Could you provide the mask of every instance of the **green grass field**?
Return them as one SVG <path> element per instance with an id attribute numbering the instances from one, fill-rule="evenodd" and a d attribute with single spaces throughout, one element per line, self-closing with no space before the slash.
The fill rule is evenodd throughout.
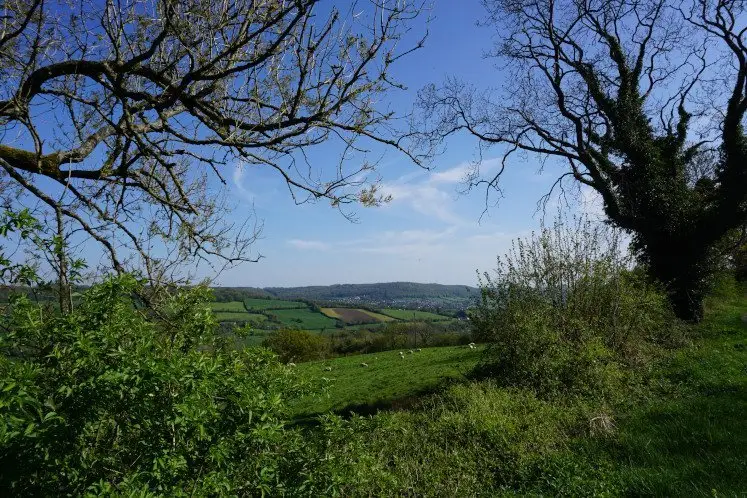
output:
<path id="1" fill-rule="evenodd" d="M 263 315 L 245 312 L 231 312 L 219 311 L 214 313 L 218 322 L 248 322 L 254 324 L 260 324 L 266 321 L 267 317 Z"/>
<path id="2" fill-rule="evenodd" d="M 247 312 L 243 302 L 234 301 L 232 302 L 214 302 L 210 303 L 211 309 L 215 312 Z"/>
<path id="3" fill-rule="evenodd" d="M 381 313 L 387 316 L 400 320 L 409 320 L 413 321 L 418 320 L 432 321 L 449 320 L 452 318 L 446 316 L 430 312 L 415 310 L 401 309 L 385 308 L 380 310 Z"/>
<path id="4" fill-rule="evenodd" d="M 388 408 L 371 417 L 351 418 L 340 438 L 328 444 L 350 446 L 362 469 L 374 469 L 397 483 L 394 488 L 363 487 L 375 495 L 385 489 L 449 496 L 465 495 L 572 496 L 747 496 L 747 299 L 743 296 L 712 299 L 704 322 L 688 330 L 689 342 L 677 348 L 654 348 L 646 366 L 628 370 L 616 392 L 591 397 L 543 399 L 528 389 L 502 388 L 499 381 L 465 380 L 445 388 L 437 387 L 447 379 L 463 379 L 478 359 L 480 352 L 462 348 L 430 348 L 401 359 L 396 351 L 301 364 L 296 367 L 300 375 L 311 380 L 328 381 L 327 395 L 299 399 L 293 408 L 299 417 L 331 411 L 344 412 L 346 408 L 365 413 L 365 408 Z M 601 416 L 609 420 L 602 431 L 593 429 Z"/>
<path id="5" fill-rule="evenodd" d="M 246 310 L 253 311 L 257 311 L 281 309 L 287 309 L 308 308 L 307 304 L 303 302 L 271 299 L 251 298 L 246 298 L 243 303 Z"/>
<path id="6" fill-rule="evenodd" d="M 279 323 L 286 327 L 313 330 L 326 329 L 335 327 L 336 321 L 320 313 L 306 309 L 279 309 L 267 310 L 268 314 L 274 315 Z"/>
<path id="7" fill-rule="evenodd" d="M 461 379 L 474 367 L 480 356 L 479 350 L 472 350 L 462 346 L 457 347 L 427 348 L 409 355 L 404 349 L 405 358 L 401 359 L 398 351 L 391 351 L 299 364 L 297 368 L 302 375 L 312 381 L 324 378 L 330 379 L 325 395 L 303 398 L 294 407 L 294 412 L 298 415 L 308 415 L 354 407 L 361 408 L 365 405 L 372 407 L 381 404 L 414 396 L 434 388 L 448 379 Z M 365 361 L 370 367 L 361 367 Z M 329 372 L 324 369 L 329 366 L 333 369 Z"/>

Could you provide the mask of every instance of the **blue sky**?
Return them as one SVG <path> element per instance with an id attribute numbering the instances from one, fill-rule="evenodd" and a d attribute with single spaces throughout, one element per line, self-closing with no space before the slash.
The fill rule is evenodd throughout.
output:
<path id="1" fill-rule="evenodd" d="M 543 214 L 537 212 L 537 202 L 549 189 L 560 166 L 547 165 L 544 174 L 540 174 L 537 158 L 514 159 L 502 180 L 504 195 L 499 204 L 482 216 L 485 205 L 484 190 L 460 196 L 461 181 L 476 153 L 476 141 L 466 136 L 455 136 L 448 141 L 445 152 L 434 161 L 432 171 L 422 170 L 394 151 L 382 151 L 379 172 L 385 192 L 393 195 L 393 201 L 382 207 L 357 209 L 358 222 L 353 224 L 326 203 L 295 205 L 281 182 L 270 173 L 237 165 L 230 176 L 230 195 L 235 204 L 237 218 L 253 209 L 264 224 L 262 237 L 255 245 L 255 251 L 264 257 L 257 263 L 247 263 L 217 276 L 217 284 L 236 286 L 285 286 L 394 281 L 409 281 L 475 285 L 477 271 L 490 270 L 495 264 L 496 256 L 504 252 L 514 238 L 526 235 L 539 226 Z M 475 26 L 484 13 L 478 0 L 435 2 L 426 46 L 395 67 L 393 73 L 409 89 L 387 96 L 397 109 L 412 108 L 417 90 L 430 83 L 438 83 L 448 76 L 457 76 L 479 87 L 500 87 L 502 82 L 493 60 L 485 60 L 482 55 L 491 45 L 491 30 Z M 501 149 L 490 149 L 484 155 L 483 171 L 496 167 Z M 334 163 L 338 159 L 331 150 L 314 156 L 317 164 Z M 556 212 L 550 207 L 548 217 Z M 424 23 L 414 31 L 425 29 Z"/>

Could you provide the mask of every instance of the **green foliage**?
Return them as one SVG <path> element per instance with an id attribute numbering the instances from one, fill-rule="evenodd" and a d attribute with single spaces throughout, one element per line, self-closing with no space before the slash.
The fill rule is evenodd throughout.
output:
<path id="1" fill-rule="evenodd" d="M 225 348 L 213 334 L 215 322 L 207 303 L 210 292 L 203 288 L 178 293 L 159 306 L 160 321 L 135 308 L 132 297 L 143 285 L 129 275 L 110 280 L 85 292 L 80 304 L 67 316 L 46 315 L 26 298 L 16 298 L 1 326 L 0 346 L 0 488 L 12 495 L 151 494 L 190 495 L 260 494 L 278 490 L 283 454 L 294 439 L 283 429 L 284 401 L 296 387 L 290 372 L 265 350 L 237 351 Z"/>
<path id="2" fill-rule="evenodd" d="M 628 270 L 628 260 L 621 251 L 617 234 L 585 220 L 577 220 L 572 224 L 556 223 L 553 229 L 543 229 L 542 233 L 516 242 L 506 257 L 499 258 L 495 276 L 485 273 L 482 285 L 482 302 L 471 314 L 474 336 L 480 340 L 490 342 L 483 370 L 507 384 L 531 387 L 546 395 L 602 391 L 617 380 L 620 362 L 636 362 L 645 341 L 669 339 L 676 321 L 668 307 L 666 296 L 646 282 L 639 272 Z"/>
<path id="3" fill-rule="evenodd" d="M 6 209 L 0 216 L 0 237 L 7 239 L 13 235 L 20 241 L 29 241 L 37 247 L 45 244 L 40 234 L 42 228 L 38 221 L 33 217 L 28 209 L 23 209 L 17 212 Z M 0 283 L 4 283 L 28 285 L 38 282 L 37 266 L 30 260 L 23 263 L 15 263 L 4 253 L 2 245 L 0 245 Z"/>
<path id="4" fill-rule="evenodd" d="M 319 335 L 308 331 L 295 329 L 283 329 L 271 334 L 264 340 L 263 345 L 275 352 L 283 362 L 296 362 L 307 361 L 324 357 L 328 347 L 327 339 Z"/>

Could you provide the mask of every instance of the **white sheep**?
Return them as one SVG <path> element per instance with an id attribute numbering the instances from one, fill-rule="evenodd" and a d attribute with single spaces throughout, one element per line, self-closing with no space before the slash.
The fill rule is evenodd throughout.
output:
<path id="1" fill-rule="evenodd" d="M 332 371 L 332 367 L 331 366 L 327 366 L 325 369 L 325 371 Z"/>
<path id="2" fill-rule="evenodd" d="M 417 348 L 416 350 L 417 352 L 421 352 L 423 350 L 421 348 Z"/>
<path id="3" fill-rule="evenodd" d="M 413 350 L 409 350 L 408 353 L 409 354 L 413 354 Z"/>
<path id="4" fill-rule="evenodd" d="M 290 362 L 286 365 L 289 367 L 294 367 L 297 365 L 295 364 L 296 363 Z"/>
<path id="5" fill-rule="evenodd" d="M 361 367 L 369 367 L 369 365 L 367 363 L 363 362 L 361 363 Z"/>

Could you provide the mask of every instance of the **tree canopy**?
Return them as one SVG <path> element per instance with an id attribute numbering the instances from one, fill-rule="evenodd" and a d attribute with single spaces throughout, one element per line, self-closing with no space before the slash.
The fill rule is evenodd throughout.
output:
<path id="1" fill-rule="evenodd" d="M 697 319 L 713 266 L 714 248 L 725 235 L 747 221 L 747 144 L 743 128 L 747 102 L 747 46 L 744 2 L 729 0 L 699 0 L 676 2 L 661 0 L 484 0 L 488 15 L 486 23 L 496 29 L 497 42 L 488 56 L 496 58 L 507 82 L 504 88 L 482 92 L 456 79 L 428 88 L 420 94 L 424 118 L 421 130 L 422 145 L 433 148 L 453 133 L 464 131 L 476 137 L 482 146 L 505 145 L 504 162 L 496 174 L 481 175 L 478 167 L 469 182 L 497 190 L 508 159 L 519 153 L 529 153 L 565 166 L 553 188 L 563 188 L 566 179 L 599 192 L 609 221 L 633 234 L 633 246 L 654 276 L 667 284 L 680 317 Z"/>
<path id="2" fill-rule="evenodd" d="M 349 203 L 376 204 L 382 200 L 365 154 L 372 141 L 400 149 L 391 121 L 396 116 L 376 97 L 399 86 L 390 73 L 392 63 L 422 45 L 417 37 L 405 45 L 409 22 L 420 12 L 420 5 L 382 0 L 346 4 L 344 12 L 319 0 L 242 0 L 221 3 L 210 0 L 84 1 L 8 0 L 0 10 L 0 194 L 3 208 L 26 206 L 66 237 L 79 233 L 98 242 L 104 249 L 108 266 L 120 271 L 142 267 L 152 280 L 185 266 L 185 260 L 236 262 L 257 258 L 248 251 L 260 228 L 258 224 L 235 225 L 224 215 L 228 206 L 219 195 L 229 169 L 238 164 L 272 170 L 284 180 L 297 203 L 324 198 L 339 207 Z M 309 159 L 309 148 L 330 141 L 340 146 L 339 164 L 320 166 Z"/>

